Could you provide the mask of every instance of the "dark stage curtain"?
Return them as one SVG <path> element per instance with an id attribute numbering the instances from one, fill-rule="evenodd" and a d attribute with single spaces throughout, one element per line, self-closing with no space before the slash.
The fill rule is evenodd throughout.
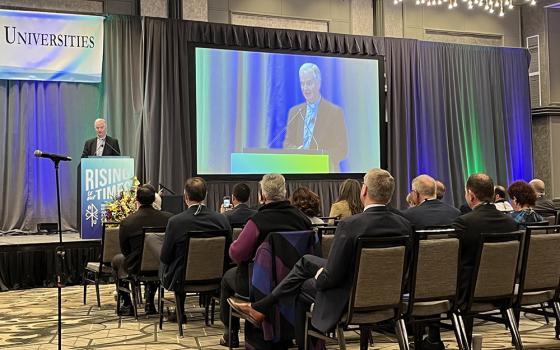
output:
<path id="1" fill-rule="evenodd" d="M 39 287 L 51 287 L 55 286 L 56 280 L 56 268 L 57 264 L 56 247 L 60 244 L 56 243 L 48 243 L 44 244 L 26 244 L 4 245 L 0 246 L 0 291 Z M 100 247 L 100 241 L 85 240 L 79 241 L 69 242 L 65 244 L 65 255 L 64 278 L 63 280 L 66 285 L 73 285 L 81 283 L 82 279 L 83 270 L 87 262 L 99 261 Z"/>
<path id="2" fill-rule="evenodd" d="M 105 47 L 103 85 L 0 81 L 0 118 L 3 128 L 0 144 L 0 163 L 6 170 L 0 175 L 3 191 L 0 195 L 0 226 L 2 230 L 31 227 L 31 223 L 56 217 L 52 199 L 54 176 L 47 168 L 37 171 L 37 160 L 31 157 L 33 149 L 49 140 L 49 150 L 78 157 L 85 139 L 93 136 L 92 121 L 104 110 L 110 133 L 121 140 L 123 153 L 135 157 L 137 174 L 144 182 L 162 183 L 179 193 L 186 178 L 192 175 L 195 144 L 191 137 L 192 123 L 189 119 L 188 67 L 187 46 L 191 42 L 266 49 L 288 49 L 312 52 L 385 56 L 387 84 L 386 113 L 388 124 L 388 170 L 396 177 L 397 185 L 393 205 L 404 208 L 410 180 L 420 173 L 428 173 L 443 181 L 450 190 L 444 200 L 460 206 L 465 179 L 473 172 L 486 172 L 504 185 L 515 179 L 530 179 L 532 175 L 531 136 L 528 73 L 529 56 L 526 49 L 485 47 L 426 42 L 406 39 L 383 38 L 248 27 L 167 19 L 109 16 L 105 24 Z M 309 186 L 322 196 L 324 214 L 338 194 L 339 181 L 289 180 L 290 191 L 301 185 Z M 218 208 L 224 194 L 229 194 L 234 181 L 211 181 L 208 203 L 211 208 Z M 64 184 L 63 218 L 67 226 L 74 223 L 75 186 Z M 74 183 L 75 160 L 70 166 L 72 173 L 66 174 L 66 183 Z"/>

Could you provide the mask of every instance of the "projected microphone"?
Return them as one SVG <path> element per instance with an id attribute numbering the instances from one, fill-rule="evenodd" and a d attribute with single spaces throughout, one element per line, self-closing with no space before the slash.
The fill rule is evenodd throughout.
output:
<path id="1" fill-rule="evenodd" d="M 54 161 L 70 161 L 73 159 L 72 158 L 68 156 L 55 154 L 45 153 L 39 150 L 35 150 L 34 155 L 37 157 L 41 157 L 50 159 Z"/>
<path id="2" fill-rule="evenodd" d="M 287 129 L 289 126 L 298 115 L 301 115 L 302 110 L 303 112 L 304 107 L 300 107 L 296 113 L 289 119 L 286 125 L 272 140 L 267 146 L 267 148 L 270 148 L 280 137 Z"/>

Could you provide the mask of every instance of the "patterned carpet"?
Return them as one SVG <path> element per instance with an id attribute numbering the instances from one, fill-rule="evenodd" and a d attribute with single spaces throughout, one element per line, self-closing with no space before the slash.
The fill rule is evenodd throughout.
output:
<path id="1" fill-rule="evenodd" d="M 78 286 L 63 288 L 63 349 L 121 349 L 125 350 L 158 349 L 226 349 L 217 344 L 222 333 L 221 324 L 218 320 L 214 326 L 206 327 L 201 312 L 188 305 L 188 323 L 185 327 L 185 338 L 179 338 L 176 324 L 164 323 L 163 332 L 156 329 L 157 316 L 148 318 L 141 316 L 138 322 L 132 317 L 124 317 L 120 325 L 114 311 L 113 285 L 108 285 L 101 288 L 102 309 L 96 307 L 94 288 L 88 289 L 88 305 L 82 305 L 82 288 Z M 56 349 L 57 344 L 56 329 L 56 313 L 57 289 L 33 289 L 4 292 L 0 292 L 0 349 Z M 541 316 L 528 315 L 522 317 L 521 328 L 525 349 L 560 349 L 560 341 L 555 341 L 553 324 L 547 325 Z M 483 349 L 511 349 L 509 332 L 502 326 L 478 322 L 474 332 L 483 336 Z M 375 346 L 371 349 L 398 349 L 394 338 L 388 335 L 374 333 Z M 452 332 L 442 332 L 447 349 L 456 349 L 456 344 Z M 357 333 L 347 331 L 348 349 L 358 349 Z M 195 302 L 194 298 L 187 303 L 191 304 Z"/>

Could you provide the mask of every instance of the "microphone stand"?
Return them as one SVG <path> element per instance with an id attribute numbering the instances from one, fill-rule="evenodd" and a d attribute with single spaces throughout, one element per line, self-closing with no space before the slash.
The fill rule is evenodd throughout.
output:
<path id="1" fill-rule="evenodd" d="M 62 237 L 61 220 L 61 207 L 60 192 L 59 171 L 59 167 L 60 159 L 51 159 L 54 163 L 56 178 L 57 200 L 58 231 L 60 245 L 56 247 L 57 264 L 56 275 L 56 283 L 58 291 L 58 320 L 57 324 L 58 334 L 58 349 L 61 350 L 62 348 L 62 289 L 64 286 L 63 273 L 64 269 L 65 249 L 63 245 Z"/>

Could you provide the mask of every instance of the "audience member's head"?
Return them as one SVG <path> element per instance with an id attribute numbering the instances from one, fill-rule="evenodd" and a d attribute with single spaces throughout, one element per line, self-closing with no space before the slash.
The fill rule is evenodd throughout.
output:
<path id="1" fill-rule="evenodd" d="M 426 200 L 436 198 L 436 181 L 430 176 L 425 174 L 421 174 L 412 180 L 411 187 L 412 188 L 411 195 L 411 201 L 416 205 L 420 204 Z"/>
<path id="2" fill-rule="evenodd" d="M 342 182 L 339 188 L 339 194 L 337 202 L 346 201 L 352 214 L 353 215 L 363 211 L 363 205 L 360 198 L 361 185 L 359 181 L 355 179 L 347 179 Z"/>
<path id="3" fill-rule="evenodd" d="M 446 188 L 442 181 L 437 180 L 436 183 L 436 197 L 439 201 L 440 200 L 443 198 L 446 191 Z"/>
<path id="4" fill-rule="evenodd" d="M 206 197 L 207 193 L 207 187 L 206 182 L 203 178 L 199 177 L 194 177 L 186 180 L 184 187 L 184 194 L 187 205 L 199 203 L 204 201 Z"/>
<path id="5" fill-rule="evenodd" d="M 506 190 L 503 186 L 497 185 L 494 188 L 494 202 L 503 201 L 506 199 Z"/>
<path id="6" fill-rule="evenodd" d="M 266 203 L 286 200 L 286 188 L 285 179 L 283 175 L 279 174 L 266 174 L 259 183 L 260 189 L 260 196 L 261 202 Z"/>
<path id="7" fill-rule="evenodd" d="M 248 201 L 250 197 L 250 189 L 248 185 L 244 183 L 237 183 L 233 188 L 232 198 L 232 202 L 234 202 L 234 204 L 244 203 Z"/>
<path id="8" fill-rule="evenodd" d="M 494 184 L 492 178 L 486 174 L 480 173 L 470 175 L 467 181 L 465 191 L 465 198 L 468 205 L 471 209 L 482 203 L 487 202 L 493 202 L 494 194 Z"/>
<path id="9" fill-rule="evenodd" d="M 320 213 L 320 197 L 306 187 L 298 187 L 293 193 L 291 197 L 291 204 L 302 211 L 306 215 L 310 217 L 317 217 Z"/>
<path id="10" fill-rule="evenodd" d="M 544 197 L 545 193 L 545 182 L 541 180 L 536 178 L 532 180 L 531 180 L 529 184 L 533 187 L 534 191 L 536 192 L 537 198 Z"/>
<path id="11" fill-rule="evenodd" d="M 537 194 L 533 187 L 524 181 L 515 181 L 510 185 L 508 189 L 508 193 L 512 201 L 513 208 L 517 211 L 524 208 L 529 208 L 534 206 L 537 198 Z"/>
<path id="12" fill-rule="evenodd" d="M 391 200 L 395 186 L 395 181 L 391 174 L 387 171 L 379 168 L 375 168 L 368 171 L 368 172 L 364 177 L 364 185 L 362 186 L 361 195 L 362 203 L 366 206 L 370 204 L 386 204 Z"/>
<path id="13" fill-rule="evenodd" d="M 152 185 L 146 184 L 138 186 L 136 193 L 136 198 L 137 202 L 141 205 L 152 205 L 152 204 L 155 200 L 155 190 Z"/>

